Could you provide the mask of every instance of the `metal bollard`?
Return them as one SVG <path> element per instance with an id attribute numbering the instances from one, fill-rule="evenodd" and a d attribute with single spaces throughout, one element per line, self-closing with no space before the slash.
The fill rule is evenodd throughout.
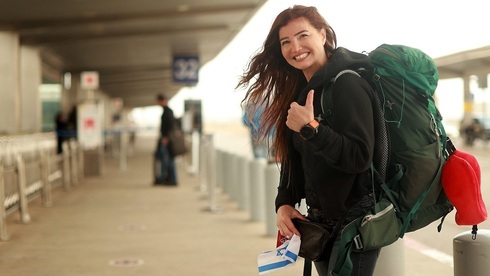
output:
<path id="1" fill-rule="evenodd" d="M 200 147 L 199 161 L 200 165 L 199 176 L 200 181 L 199 184 L 199 191 L 203 193 L 209 191 L 210 179 L 211 162 L 215 162 L 211 160 L 211 154 L 213 150 L 211 146 L 211 136 L 207 135 L 203 135 L 201 140 Z"/>
<path id="2" fill-rule="evenodd" d="M 52 190 L 50 179 L 49 181 L 50 167 L 50 162 L 48 154 L 45 150 L 41 150 L 40 153 L 41 159 L 40 166 L 42 185 L 43 183 L 42 193 L 43 205 L 47 207 L 52 206 L 52 197 L 51 188 Z"/>
<path id="3" fill-rule="evenodd" d="M 16 161 L 18 180 L 18 188 L 20 207 L 20 220 L 24 223 L 28 223 L 32 220 L 31 219 L 28 209 L 27 189 L 26 176 L 26 170 L 24 161 L 21 155 L 22 154 L 16 154 L 15 159 L 16 157 Z"/>
<path id="4" fill-rule="evenodd" d="M 274 203 L 277 192 L 277 188 L 279 181 L 279 172 L 278 167 L 274 164 L 270 164 L 266 166 L 265 177 L 265 209 L 266 231 L 266 236 L 277 236 L 276 215 Z"/>
<path id="5" fill-rule="evenodd" d="M 237 182 L 238 188 L 237 186 L 239 209 L 242 210 L 250 210 L 250 176 L 249 165 L 250 159 L 245 156 L 238 156 L 237 159 Z"/>
<path id="6" fill-rule="evenodd" d="M 227 175 L 228 176 L 227 181 L 230 188 L 230 192 L 229 194 L 232 200 L 238 203 L 239 201 L 239 187 L 237 178 L 238 172 L 238 155 L 235 153 L 230 153 L 230 157 L 229 172 Z"/>
<path id="7" fill-rule="evenodd" d="M 456 236 L 453 240 L 453 250 L 454 272 L 454 276 L 482 276 L 489 275 L 490 267 L 490 230 L 479 230 L 475 240 L 473 240 L 471 231 L 464 232 Z"/>
<path id="8" fill-rule="evenodd" d="M 254 159 L 249 163 L 250 169 L 250 193 L 250 199 L 251 221 L 265 221 L 265 209 L 266 204 L 265 193 L 265 171 L 267 164 L 265 159 Z"/>
<path id="9" fill-rule="evenodd" d="M 5 198 L 5 189 L 4 172 L 3 157 L 0 157 L 0 204 L 1 202 L 0 209 L 0 241 L 6 241 L 10 239 L 10 238 L 7 231 L 6 220 L 6 211 L 4 206 Z"/>
<path id="10" fill-rule="evenodd" d="M 129 134 L 126 130 L 122 130 L 119 137 L 120 141 L 119 160 L 119 167 L 121 171 L 126 171 L 127 169 L 127 162 L 128 150 L 129 138 Z"/>
<path id="11" fill-rule="evenodd" d="M 78 169 L 77 150 L 78 150 L 77 146 L 76 141 L 72 140 L 69 141 L 70 151 L 70 159 L 71 179 L 71 184 L 75 185 L 79 183 L 78 180 Z"/>
<path id="12" fill-rule="evenodd" d="M 200 143 L 201 139 L 200 134 L 197 130 L 194 130 L 191 135 L 191 164 L 189 168 L 189 172 L 193 175 L 199 175 L 201 169 L 199 159 L 200 161 L 200 149 L 201 145 Z"/>
<path id="13" fill-rule="evenodd" d="M 232 190 L 231 183 L 233 180 L 233 175 L 231 175 L 232 167 L 232 157 L 231 153 L 224 151 L 223 150 L 222 156 L 221 171 L 222 169 L 221 173 L 223 174 L 222 178 L 223 182 L 222 183 L 223 193 L 229 195 L 229 197 L 232 193 Z"/>
<path id="14" fill-rule="evenodd" d="M 200 192 L 207 192 L 209 197 L 209 207 L 203 210 L 211 212 L 216 212 L 220 211 L 217 200 L 218 181 L 222 174 L 222 167 L 220 167 L 220 162 L 218 156 L 220 155 L 219 150 L 214 148 L 212 136 L 208 135 L 208 139 L 201 148 L 202 154 L 200 155 L 202 166 L 200 176 L 201 180 L 200 185 Z"/>
<path id="15" fill-rule="evenodd" d="M 216 180 L 216 187 L 223 191 L 224 173 L 223 174 L 224 167 L 223 162 L 224 164 L 224 153 L 223 151 L 219 149 L 215 149 L 216 163 L 215 169 L 214 172 Z"/>
<path id="16" fill-rule="evenodd" d="M 207 179 L 209 195 L 210 199 L 210 206 L 209 210 L 212 212 L 216 212 L 220 210 L 217 201 L 217 192 L 216 194 L 217 186 L 217 176 L 218 172 L 217 151 L 215 150 L 212 137 L 209 142 L 209 147 L 208 166 L 207 164 L 208 170 Z"/>
<path id="17" fill-rule="evenodd" d="M 84 154 L 82 149 L 79 144 L 78 144 L 76 153 L 78 166 L 77 168 L 77 172 L 78 182 L 80 182 L 83 178 L 85 175 L 85 167 Z M 100 150 L 102 150 L 102 147 L 100 147 Z"/>
<path id="18" fill-rule="evenodd" d="M 63 183 L 65 190 L 70 190 L 71 182 L 71 178 L 70 159 L 70 155 L 68 142 L 64 141 L 62 145 L 63 150 L 62 155 L 62 163 L 63 179 Z"/>

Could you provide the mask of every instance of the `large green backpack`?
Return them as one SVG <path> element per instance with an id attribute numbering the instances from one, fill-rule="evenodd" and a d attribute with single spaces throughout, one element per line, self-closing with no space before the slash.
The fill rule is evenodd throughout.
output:
<path id="1" fill-rule="evenodd" d="M 346 70 L 338 73 L 332 83 L 344 73 L 355 74 L 366 79 L 375 90 L 373 107 L 375 111 L 376 137 L 375 155 L 372 166 L 380 176 L 381 183 L 375 183 L 381 187 L 377 200 L 386 199 L 393 204 L 401 226 L 398 237 L 402 238 L 406 232 L 411 232 L 426 226 L 434 221 L 445 217 L 453 208 L 442 189 L 441 178 L 442 167 L 448 158 L 446 133 L 442 123 L 442 118 L 435 104 L 433 97 L 438 81 L 438 70 L 432 59 L 420 50 L 406 46 L 383 44 L 368 54 L 373 68 L 360 68 L 356 70 Z M 332 85 L 327 85 L 322 94 L 323 119 L 328 122 L 332 105 Z M 356 234 L 356 229 L 344 229 L 339 250 L 340 258 L 349 259 L 348 252 L 343 252 L 345 246 L 351 246 L 352 239 Z M 338 275 L 350 275 L 350 269 L 344 270 Z M 346 266 L 337 262 L 337 268 Z"/>
<path id="2" fill-rule="evenodd" d="M 432 59 L 420 50 L 404 46 L 383 44 L 369 54 L 373 67 L 373 75 L 371 79 L 380 100 L 388 135 L 389 154 L 388 159 L 387 182 L 381 186 L 394 205 L 403 224 L 399 237 L 403 237 L 404 233 L 417 230 L 444 216 L 454 208 L 445 195 L 441 183 L 441 169 L 448 157 L 447 148 L 447 136 L 442 121 L 442 117 L 437 108 L 433 97 L 438 81 L 438 70 Z"/>

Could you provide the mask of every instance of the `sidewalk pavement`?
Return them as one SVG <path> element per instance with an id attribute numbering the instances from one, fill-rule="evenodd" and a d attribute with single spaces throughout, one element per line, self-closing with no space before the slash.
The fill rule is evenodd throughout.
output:
<path id="1" fill-rule="evenodd" d="M 10 214 L 7 219 L 7 229 L 10 235 L 10 241 L 0 242 L 0 276 L 68 276 L 95 275 L 110 276 L 114 275 L 175 276 L 249 276 L 258 275 L 257 258 L 260 252 L 275 248 L 275 237 L 265 236 L 266 227 L 264 222 L 252 222 L 247 210 L 239 210 L 238 205 L 223 193 L 218 194 L 218 211 L 209 212 L 210 202 L 208 193 L 200 191 L 200 179 L 188 172 L 184 160 L 178 161 L 179 186 L 152 186 L 152 164 L 153 138 L 139 136 L 134 154 L 129 158 L 126 170 L 120 170 L 118 160 L 109 155 L 105 157 L 103 177 L 88 177 L 68 192 L 60 188 L 53 191 L 53 207 L 43 207 L 41 200 L 35 200 L 28 206 L 32 221 L 28 224 L 19 224 L 17 214 Z M 434 260 L 409 247 L 404 245 L 405 276 L 433 276 L 452 275 L 452 268 Z M 295 276 L 302 275 L 303 262 L 301 258 L 295 265 L 268 275 Z"/>

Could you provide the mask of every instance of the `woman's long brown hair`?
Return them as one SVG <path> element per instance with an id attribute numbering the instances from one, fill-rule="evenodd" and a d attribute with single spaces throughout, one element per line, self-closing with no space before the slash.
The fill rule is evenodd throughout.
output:
<path id="1" fill-rule="evenodd" d="M 299 90 L 307 83 L 302 71 L 289 65 L 282 55 L 279 37 L 279 30 L 291 20 L 302 17 L 308 20 L 313 27 L 319 30 L 325 29 L 327 42 L 324 47 L 328 57 L 332 54 L 337 44 L 335 32 L 318 11 L 315 7 L 296 5 L 281 12 L 274 21 L 260 52 L 253 56 L 239 81 L 237 87 L 247 87 L 247 91 L 241 105 L 246 108 L 250 117 L 262 107 L 266 107 L 260 118 L 262 123 L 259 132 L 259 139 L 266 139 L 267 135 L 273 131 L 274 138 L 271 146 L 275 155 L 276 160 L 284 164 L 287 160 L 287 133 L 288 129 L 285 123 L 290 105 L 296 98 Z"/>

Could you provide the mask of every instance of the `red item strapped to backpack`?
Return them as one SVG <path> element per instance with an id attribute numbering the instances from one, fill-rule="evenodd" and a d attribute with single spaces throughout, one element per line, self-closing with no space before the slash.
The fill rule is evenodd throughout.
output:
<path id="1" fill-rule="evenodd" d="M 453 153 L 449 158 L 442 168 L 442 185 L 447 197 L 457 210 L 455 220 L 458 225 L 477 225 L 487 219 L 487 211 L 481 195 L 481 172 L 479 164 L 475 157 L 468 153 L 455 149 Z"/>

